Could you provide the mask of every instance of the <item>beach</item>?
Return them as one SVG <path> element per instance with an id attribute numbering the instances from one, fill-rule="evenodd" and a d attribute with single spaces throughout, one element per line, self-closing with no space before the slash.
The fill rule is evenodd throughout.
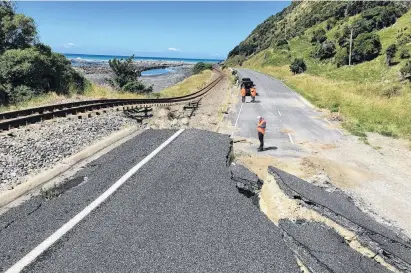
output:
<path id="1" fill-rule="evenodd" d="M 141 82 L 148 86 L 153 85 L 153 92 L 158 92 L 183 80 L 191 75 L 194 64 L 176 61 L 145 60 L 141 60 L 137 61 L 133 61 L 139 72 L 146 72 L 138 78 Z M 104 62 L 84 62 L 84 63 L 73 65 L 74 69 L 78 71 L 93 83 L 106 86 L 108 85 L 105 79 L 112 77 L 112 72 L 108 64 Z M 150 73 L 153 69 L 156 73 Z"/>
<path id="2" fill-rule="evenodd" d="M 179 59 L 173 58 L 141 57 L 135 57 L 133 62 L 136 67 L 139 74 L 142 74 L 138 78 L 142 83 L 148 86 L 153 85 L 153 92 L 158 92 L 179 82 L 192 75 L 192 70 L 196 62 L 203 62 L 216 63 L 220 60 L 196 59 Z M 85 78 L 98 85 L 108 86 L 106 79 L 112 77 L 112 72 L 108 62 L 111 59 L 115 58 L 119 59 L 128 57 L 120 56 L 96 55 L 70 54 L 66 54 L 66 57 L 71 61 L 73 68 L 81 73 Z"/>

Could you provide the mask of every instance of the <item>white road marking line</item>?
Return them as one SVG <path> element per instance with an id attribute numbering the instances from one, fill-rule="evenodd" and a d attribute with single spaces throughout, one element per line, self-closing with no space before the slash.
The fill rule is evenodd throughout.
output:
<path id="1" fill-rule="evenodd" d="M 279 112 L 278 110 L 279 116 L 281 116 L 280 110 Z"/>
<path id="2" fill-rule="evenodd" d="M 242 109 L 244 103 L 242 103 L 237 117 L 234 127 L 236 127 L 241 113 Z M 232 132 L 231 137 L 233 136 L 235 132 Z"/>
<path id="3" fill-rule="evenodd" d="M 288 135 L 291 143 L 294 144 L 293 140 L 289 132 Z M 6 271 L 6 273 L 7 273 L 7 272 Z"/>
<path id="4" fill-rule="evenodd" d="M 341 130 L 337 129 L 336 129 L 341 135 L 345 135 L 344 134 Z"/>
<path id="5" fill-rule="evenodd" d="M 45 240 L 26 255 L 4 273 L 12 273 L 19 272 L 31 263 L 45 251 L 69 231 L 77 224 L 88 215 L 108 198 L 134 174 L 145 164 L 149 161 L 164 148 L 180 135 L 185 129 L 181 129 L 178 131 L 151 153 L 131 169 L 117 181 L 108 189 L 96 199 L 70 220 L 61 227 Z"/>

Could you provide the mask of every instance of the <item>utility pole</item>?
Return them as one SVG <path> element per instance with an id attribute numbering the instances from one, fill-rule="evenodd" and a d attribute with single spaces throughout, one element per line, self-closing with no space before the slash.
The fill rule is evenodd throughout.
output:
<path id="1" fill-rule="evenodd" d="M 349 67 L 351 64 L 351 58 L 352 44 L 353 27 L 351 27 L 350 39 L 350 43 L 349 56 Z"/>

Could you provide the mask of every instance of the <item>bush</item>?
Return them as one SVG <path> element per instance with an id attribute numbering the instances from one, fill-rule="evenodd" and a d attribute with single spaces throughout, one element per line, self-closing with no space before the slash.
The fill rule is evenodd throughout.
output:
<path id="1" fill-rule="evenodd" d="M 313 53 L 313 57 L 318 58 L 321 60 L 327 59 L 332 57 L 334 56 L 336 52 L 336 48 L 334 43 L 331 41 L 326 40 L 326 41 L 321 44 L 316 46 L 315 50 Z"/>
<path id="2" fill-rule="evenodd" d="M 338 68 L 339 67 L 344 66 L 344 65 L 348 65 L 349 61 L 349 57 L 348 50 L 345 48 L 339 48 L 336 53 L 335 56 L 335 62 Z"/>
<path id="3" fill-rule="evenodd" d="M 379 38 L 376 34 L 366 33 L 361 33 L 354 41 L 353 46 L 353 50 L 352 59 L 356 62 L 358 63 L 371 60 L 375 58 L 379 55 L 381 48 L 381 44 Z"/>
<path id="4" fill-rule="evenodd" d="M 411 81 L 411 62 L 410 60 L 400 69 L 400 73 L 403 80 L 409 79 L 407 80 Z"/>
<path id="5" fill-rule="evenodd" d="M 290 69 L 292 73 L 297 74 L 303 73 L 306 69 L 307 68 L 305 62 L 304 63 L 303 59 L 295 59 L 291 65 L 290 64 Z"/>
<path id="6" fill-rule="evenodd" d="M 407 59 L 411 57 L 410 52 L 410 50 L 409 49 L 405 49 L 401 51 L 400 56 L 401 59 Z"/>
<path id="7" fill-rule="evenodd" d="M 121 90 L 126 92 L 141 93 L 148 93 L 153 91 L 153 86 L 146 87 L 144 84 L 137 80 L 136 80 L 129 82 L 123 86 Z"/>
<path id="8" fill-rule="evenodd" d="M 203 71 L 208 69 L 212 69 L 212 64 L 208 63 L 198 62 L 198 64 L 197 62 L 193 68 L 193 73 L 196 74 L 197 74 Z"/>
<path id="9" fill-rule="evenodd" d="M 277 41 L 276 39 L 275 46 L 280 47 L 284 45 L 288 45 L 288 43 L 286 39 L 278 39 Z"/>
<path id="10" fill-rule="evenodd" d="M 36 95 L 50 91 L 54 91 L 59 94 L 67 94 L 71 91 L 83 91 L 86 84 L 86 80 L 72 68 L 70 62 L 62 54 L 52 53 L 47 46 L 41 45 L 37 45 L 32 47 L 24 49 L 13 49 L 5 51 L 0 57 L 0 82 L 8 86 L 9 90 L 3 91 L 7 93 L 1 95 L 3 104 L 16 102 L 15 98 L 26 97 L 27 89 L 36 90 Z M 19 86 L 26 86 L 21 89 L 17 88 Z M 18 94 L 14 95 L 13 92 L 21 92 Z"/>
<path id="11" fill-rule="evenodd" d="M 34 97 L 35 93 L 30 87 L 24 85 L 20 85 L 14 88 L 10 91 L 9 100 L 10 103 L 16 103 L 26 101 Z"/>
<path id="12" fill-rule="evenodd" d="M 385 61 L 388 66 L 390 66 L 392 63 L 392 59 L 395 55 L 397 49 L 395 44 L 391 44 L 386 50 Z"/>
<path id="13" fill-rule="evenodd" d="M 15 103 L 29 99 L 34 96 L 50 91 L 54 91 L 59 94 L 67 94 L 73 91 L 78 92 L 82 92 L 86 86 L 87 82 L 84 78 L 71 67 L 71 63 L 63 55 L 52 52 L 49 46 L 37 42 L 36 36 L 37 32 L 33 19 L 20 14 L 16 14 L 12 3 L 8 1 L 0 1 L 0 103 L 3 104 Z"/>
<path id="14" fill-rule="evenodd" d="M 320 29 L 315 31 L 314 30 L 311 40 L 312 43 L 323 43 L 327 39 L 325 30 L 324 29 Z"/>

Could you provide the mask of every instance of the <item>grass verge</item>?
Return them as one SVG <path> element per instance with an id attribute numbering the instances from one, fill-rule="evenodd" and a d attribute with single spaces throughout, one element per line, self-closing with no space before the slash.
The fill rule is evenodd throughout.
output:
<path id="1" fill-rule="evenodd" d="M 332 111 L 339 110 L 345 118 L 343 126 L 353 134 L 361 137 L 365 137 L 365 132 L 376 132 L 386 136 L 408 138 L 410 138 L 411 120 L 410 111 L 411 107 L 410 84 L 405 82 L 397 86 L 398 90 L 398 95 L 389 98 L 382 95 L 382 90 L 390 89 L 392 85 L 381 82 L 362 82 L 335 80 L 319 76 L 306 74 L 294 75 L 290 72 L 288 66 L 282 66 L 278 67 L 272 66 L 248 66 L 253 69 L 273 76 L 281 80 L 287 85 L 299 93 L 318 107 L 322 108 L 326 108 Z"/>
<path id="2" fill-rule="evenodd" d="M 165 89 L 160 92 L 160 96 L 164 98 L 182 96 L 187 95 L 199 90 L 200 89 L 207 85 L 210 81 L 214 73 L 210 70 L 205 70 L 200 73 L 187 78 L 179 83 Z"/>

